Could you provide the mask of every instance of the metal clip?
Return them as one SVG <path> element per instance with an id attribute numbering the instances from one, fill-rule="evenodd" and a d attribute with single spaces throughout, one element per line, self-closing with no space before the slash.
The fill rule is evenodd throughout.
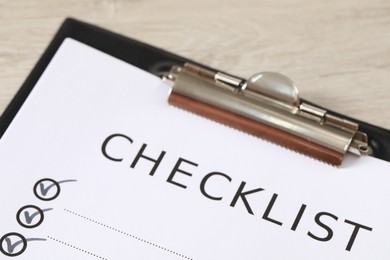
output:
<path id="1" fill-rule="evenodd" d="M 266 72 L 258 73 L 246 80 L 220 72 L 207 69 L 188 63 L 181 67 L 173 67 L 170 72 L 164 75 L 163 79 L 171 82 L 172 90 L 169 101 L 172 104 L 202 115 L 260 137 L 267 139 L 316 158 L 337 165 L 341 164 L 344 155 L 347 151 L 359 155 L 369 155 L 372 151 L 368 144 L 367 136 L 358 130 L 358 124 L 328 113 L 326 110 L 301 102 L 299 96 L 298 89 L 288 77 L 276 72 Z"/>

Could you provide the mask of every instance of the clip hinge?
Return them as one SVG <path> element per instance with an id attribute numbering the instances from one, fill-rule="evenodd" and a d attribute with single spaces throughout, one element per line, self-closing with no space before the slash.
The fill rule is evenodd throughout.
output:
<path id="1" fill-rule="evenodd" d="M 245 81 L 236 77 L 231 76 L 220 72 L 217 72 L 214 77 L 216 84 L 222 87 L 233 90 L 234 92 L 238 92 L 242 90 L 243 85 L 245 82 Z"/>

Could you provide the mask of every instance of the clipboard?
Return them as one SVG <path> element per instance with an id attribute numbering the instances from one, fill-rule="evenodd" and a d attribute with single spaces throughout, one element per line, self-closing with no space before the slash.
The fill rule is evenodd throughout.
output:
<path id="1" fill-rule="evenodd" d="M 0 190 L 3 198 L 11 198 L 3 202 L 5 216 L 1 223 L 0 252 L 8 257 L 26 253 L 26 257 L 36 259 L 45 249 L 62 259 L 75 258 L 74 254 L 93 256 L 100 259 L 122 259 L 125 252 L 130 258 L 141 254 L 146 259 L 221 259 L 255 259 L 259 253 L 275 259 L 283 259 L 292 255 L 311 260 L 315 254 L 322 259 L 365 259 L 374 252 L 388 256 L 385 238 L 390 234 L 387 223 L 388 211 L 382 206 L 390 196 L 387 186 L 389 163 L 371 158 L 349 159 L 344 168 L 338 169 L 307 158 L 169 106 L 166 99 L 168 87 L 161 79 L 150 74 L 163 75 L 174 66 L 197 68 L 215 73 L 215 70 L 126 38 L 74 20 L 68 19 L 8 109 L 9 128 L 1 141 L 1 158 L 0 171 L 5 177 Z M 127 54 L 129 64 L 118 59 L 120 50 Z M 144 50 L 155 62 L 150 64 L 145 61 Z M 103 238 L 108 238 L 115 242 L 102 246 Z M 238 143 L 241 154 L 234 153 Z M 29 222 L 34 214 L 36 222 Z M 225 241 L 218 245 L 214 241 Z"/>
<path id="2" fill-rule="evenodd" d="M 72 38 L 146 71 L 159 76 L 163 75 L 172 69 L 172 67 L 182 67 L 186 64 L 201 68 L 208 71 L 217 72 L 217 70 L 188 59 L 138 41 L 123 36 L 83 22 L 68 17 L 64 22 L 46 50 L 1 117 L 0 126 L 0 139 L 5 132 L 22 105 L 46 68 L 62 42 L 67 38 Z M 371 156 L 384 160 L 390 161 L 390 131 L 337 113 L 329 110 L 325 110 L 335 116 L 349 121 L 358 125 L 358 130 L 367 134 L 368 138 L 368 144 L 372 151 Z M 322 108 L 310 102 L 300 99 L 306 104 L 321 109 Z M 310 150 L 306 154 L 310 155 Z"/>

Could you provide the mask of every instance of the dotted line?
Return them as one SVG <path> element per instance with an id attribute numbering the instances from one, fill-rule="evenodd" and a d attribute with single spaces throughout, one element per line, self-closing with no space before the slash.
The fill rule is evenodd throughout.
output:
<path id="1" fill-rule="evenodd" d="M 132 238 L 139 241 L 168 252 L 177 256 L 184 258 L 184 259 L 193 260 L 193 259 L 184 255 L 164 247 L 148 241 L 136 236 L 130 234 L 123 231 L 107 225 L 92 219 L 79 214 L 70 210 L 66 209 L 64 209 L 64 211 L 71 214 L 84 219 L 101 226 L 114 231 L 116 232 Z"/>
<path id="2" fill-rule="evenodd" d="M 108 259 L 101 257 L 95 254 L 85 250 L 72 245 L 65 242 L 59 240 L 55 238 L 48 236 L 47 238 L 54 241 L 69 247 L 80 251 L 84 253 L 97 258 L 103 260 L 108 260 Z"/>

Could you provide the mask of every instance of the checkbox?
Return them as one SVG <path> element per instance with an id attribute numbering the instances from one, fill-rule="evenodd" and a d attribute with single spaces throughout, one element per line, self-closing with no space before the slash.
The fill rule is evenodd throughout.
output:
<path id="1" fill-rule="evenodd" d="M 16 219 L 17 217 L 17 222 L 22 226 L 26 228 L 35 228 L 42 224 L 43 221 L 45 216 L 44 217 L 44 212 L 50 211 L 54 209 L 50 208 L 42 209 L 34 205 L 28 205 L 23 207 L 17 212 Z"/>

